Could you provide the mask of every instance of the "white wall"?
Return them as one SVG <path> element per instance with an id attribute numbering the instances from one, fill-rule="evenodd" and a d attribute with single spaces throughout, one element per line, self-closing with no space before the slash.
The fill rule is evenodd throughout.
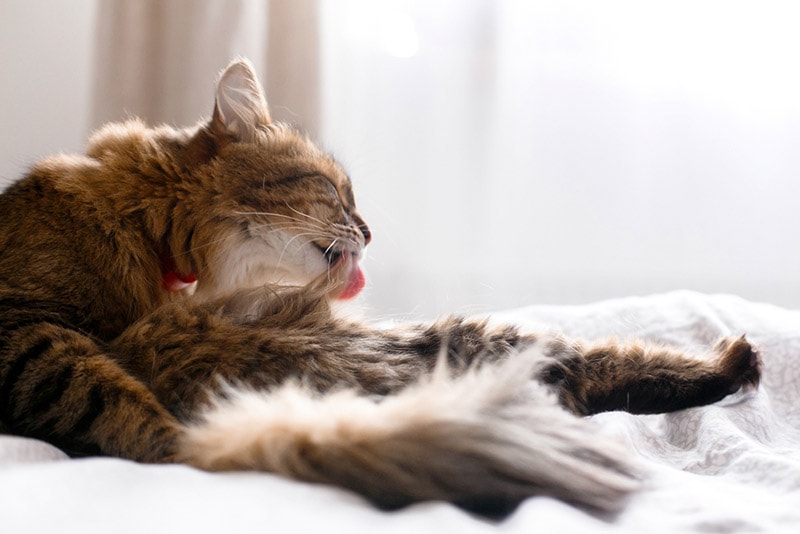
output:
<path id="1" fill-rule="evenodd" d="M 94 29 L 95 0 L 1 0 L 0 5 L 0 124 L 0 188 L 21 175 L 29 165 L 43 156 L 61 151 L 73 152 L 83 148 L 87 134 L 90 114 Z"/>
<path id="2" fill-rule="evenodd" d="M 364 0 L 337 3 L 326 31 L 327 52 L 325 141 L 352 172 L 363 213 L 375 232 L 367 264 L 372 281 L 367 300 L 383 313 L 414 311 L 428 315 L 457 310 L 483 310 L 537 303 L 578 303 L 618 296 L 684 289 L 728 293 L 800 308 L 800 76 L 794 67 L 800 44 L 800 5 L 792 2 L 571 0 L 545 1 L 412 1 L 379 4 Z M 417 42 L 412 54 L 396 54 L 394 46 Z"/>

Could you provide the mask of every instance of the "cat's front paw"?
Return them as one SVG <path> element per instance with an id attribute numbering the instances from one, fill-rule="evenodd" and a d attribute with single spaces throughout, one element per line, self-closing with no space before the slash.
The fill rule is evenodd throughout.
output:
<path id="1" fill-rule="evenodd" d="M 717 343 L 713 350 L 718 356 L 715 363 L 719 373 L 730 381 L 729 393 L 733 393 L 741 388 L 748 389 L 754 389 L 758 387 L 761 376 L 762 361 L 758 352 L 746 339 L 744 335 L 738 338 L 734 337 L 722 338 Z"/>

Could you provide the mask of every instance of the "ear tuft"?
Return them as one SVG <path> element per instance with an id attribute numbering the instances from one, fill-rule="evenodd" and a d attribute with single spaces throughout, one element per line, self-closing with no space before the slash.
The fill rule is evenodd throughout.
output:
<path id="1" fill-rule="evenodd" d="M 221 74 L 217 84 L 215 108 L 211 125 L 212 131 L 223 132 L 233 137 L 238 141 L 252 141 L 259 126 L 270 124 L 270 118 L 262 87 L 259 83 L 252 64 L 247 59 L 239 59 L 230 64 Z"/>

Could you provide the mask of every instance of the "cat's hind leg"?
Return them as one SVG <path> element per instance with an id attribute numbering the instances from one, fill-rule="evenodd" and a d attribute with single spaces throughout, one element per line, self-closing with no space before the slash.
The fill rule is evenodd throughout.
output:
<path id="1" fill-rule="evenodd" d="M 741 388 L 753 388 L 758 386 L 761 370 L 761 360 L 756 349 L 743 337 L 722 338 L 715 346 L 709 358 L 698 358 L 676 349 L 636 342 L 620 342 L 613 340 L 589 343 L 561 341 L 561 345 L 550 351 L 558 363 L 548 367 L 542 376 L 543 381 L 557 386 L 561 403 L 577 414 L 587 415 L 605 411 L 622 410 L 639 414 L 668 412 L 716 402 Z"/>

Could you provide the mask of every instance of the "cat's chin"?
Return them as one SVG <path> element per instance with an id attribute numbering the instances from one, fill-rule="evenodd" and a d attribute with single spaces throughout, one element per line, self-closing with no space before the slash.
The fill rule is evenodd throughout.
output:
<path id="1" fill-rule="evenodd" d="M 339 300 L 348 300 L 357 296 L 365 288 L 366 280 L 360 264 L 363 250 L 341 250 L 333 253 L 319 250 L 313 247 L 297 247 L 284 256 L 275 257 L 275 250 L 287 251 L 293 240 L 289 238 L 284 242 L 275 240 L 281 236 L 275 232 L 270 236 L 273 241 L 244 239 L 234 246 L 229 245 L 225 252 L 209 262 L 217 267 L 212 273 L 205 269 L 206 276 L 198 276 L 198 286 L 194 298 L 201 301 L 219 298 L 237 291 L 263 287 L 273 287 L 316 288 L 330 299 Z"/>

